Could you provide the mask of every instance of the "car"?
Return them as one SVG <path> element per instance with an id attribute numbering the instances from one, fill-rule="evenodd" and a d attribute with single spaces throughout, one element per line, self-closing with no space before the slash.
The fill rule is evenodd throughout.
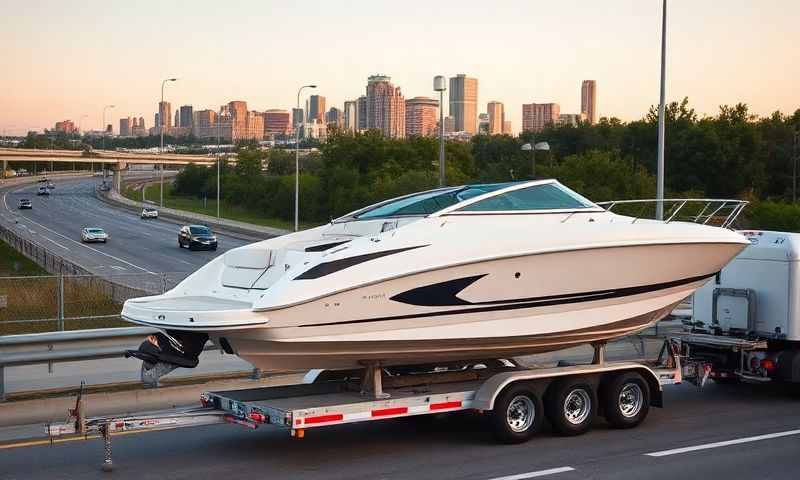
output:
<path id="1" fill-rule="evenodd" d="M 44 183 L 48 182 L 48 179 L 46 177 L 42 177 L 37 180 L 38 183 Z"/>
<path id="2" fill-rule="evenodd" d="M 155 208 L 149 207 L 144 207 L 142 211 L 141 212 L 140 217 L 143 219 L 154 218 L 158 218 L 158 212 Z"/>
<path id="3" fill-rule="evenodd" d="M 50 195 L 50 193 L 49 189 L 45 186 L 40 186 L 37 192 L 37 195 Z"/>
<path id="4" fill-rule="evenodd" d="M 54 183 L 50 182 L 47 183 L 47 188 L 50 189 L 54 189 L 55 187 Z"/>
<path id="5" fill-rule="evenodd" d="M 81 232 L 81 241 L 86 243 L 93 242 L 99 242 L 106 243 L 109 237 L 107 233 L 101 228 L 93 227 L 84 227 Z"/>
<path id="6" fill-rule="evenodd" d="M 191 250 L 200 249 L 204 249 L 217 250 L 218 242 L 216 237 L 208 226 L 201 225 L 188 225 L 182 227 L 178 236 L 178 244 L 180 249 L 186 247 Z"/>
<path id="7" fill-rule="evenodd" d="M 32 203 L 30 199 L 20 199 L 18 205 L 18 209 L 32 209 Z"/>

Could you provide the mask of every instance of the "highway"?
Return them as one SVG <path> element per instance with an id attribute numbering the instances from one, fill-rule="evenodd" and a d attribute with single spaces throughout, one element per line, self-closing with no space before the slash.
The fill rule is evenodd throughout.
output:
<path id="1" fill-rule="evenodd" d="M 797 477 L 797 459 L 800 449 L 800 399 L 769 386 L 719 385 L 712 383 L 702 390 L 690 385 L 666 387 L 664 409 L 653 408 L 646 422 L 634 430 L 611 430 L 599 419 L 592 431 L 580 437 L 556 438 L 545 424 L 544 431 L 526 444 L 509 446 L 494 444 L 480 415 L 460 414 L 428 422 L 423 419 L 407 419 L 307 430 L 305 439 L 291 439 L 285 431 L 266 426 L 253 431 L 231 424 L 118 437 L 114 438 L 115 478 L 137 480 L 155 478 L 215 479 L 292 478 L 317 479 L 411 479 L 521 480 L 526 478 L 579 479 L 784 479 Z M 0 451 L 0 479 L 112 478 L 99 470 L 103 451 L 101 440 Z"/>
<path id="2" fill-rule="evenodd" d="M 15 231 L 47 248 L 52 252 L 82 266 L 90 272 L 106 276 L 129 274 L 147 275 L 164 272 L 174 273 L 170 278 L 183 276 L 194 271 L 221 253 L 251 242 L 217 232 L 219 251 L 191 251 L 179 248 L 177 242 L 179 224 L 166 220 L 143 220 L 133 212 L 113 207 L 98 200 L 93 193 L 99 178 L 55 179 L 55 187 L 49 196 L 37 196 L 38 184 L 30 184 L 9 188 L 0 192 L 0 220 L 4 225 L 13 227 Z M 80 232 L 82 227 L 101 227 L 111 236 L 107 244 L 97 243 L 85 244 L 80 241 Z M 18 210 L 17 205 L 20 198 L 32 199 L 33 210 Z"/>

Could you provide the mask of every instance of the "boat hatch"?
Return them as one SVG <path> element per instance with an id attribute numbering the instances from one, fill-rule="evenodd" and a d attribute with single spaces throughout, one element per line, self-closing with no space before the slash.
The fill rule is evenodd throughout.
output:
<path id="1" fill-rule="evenodd" d="M 241 288 L 251 288 L 255 283 L 275 262 L 275 256 L 271 249 L 260 247 L 235 249 L 226 253 L 223 260 L 225 266 L 222 275 L 222 285 L 226 287 Z"/>

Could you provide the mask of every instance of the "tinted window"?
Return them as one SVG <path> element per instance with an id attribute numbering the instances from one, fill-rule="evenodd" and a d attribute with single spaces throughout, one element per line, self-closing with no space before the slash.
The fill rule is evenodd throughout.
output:
<path id="1" fill-rule="evenodd" d="M 88 231 L 86 232 L 94 234 L 102 233 L 105 232 L 101 229 L 95 228 L 90 228 L 86 230 Z"/>
<path id="2" fill-rule="evenodd" d="M 211 230 L 206 227 L 200 226 L 196 227 L 194 226 L 189 228 L 191 233 L 195 235 L 210 235 L 212 234 Z"/>
<path id="3" fill-rule="evenodd" d="M 483 194 L 507 187 L 508 183 L 494 184 L 473 185 L 451 189 L 426 192 L 391 201 L 360 214 L 356 214 L 356 218 L 363 219 L 399 216 L 419 216 L 431 214 L 455 204 Z"/>
<path id="4" fill-rule="evenodd" d="M 590 203 L 578 195 L 571 192 L 554 184 L 544 184 L 508 192 L 472 204 L 459 209 L 459 211 L 516 211 L 562 209 L 579 209 L 593 207 Z"/>

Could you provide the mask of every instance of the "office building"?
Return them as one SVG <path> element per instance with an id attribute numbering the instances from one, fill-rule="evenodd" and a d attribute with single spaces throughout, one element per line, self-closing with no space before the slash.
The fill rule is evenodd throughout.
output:
<path id="1" fill-rule="evenodd" d="M 181 106 L 179 112 L 180 112 L 179 119 L 177 126 L 182 127 L 186 127 L 191 128 L 193 120 L 193 107 L 190 105 Z"/>
<path id="2" fill-rule="evenodd" d="M 69 120 L 63 120 L 65 121 L 56 122 L 54 126 L 54 130 L 60 133 L 71 134 L 76 132 L 76 128 L 73 121 Z"/>
<path id="3" fill-rule="evenodd" d="M 131 116 L 126 118 L 121 118 L 119 121 L 119 136 L 124 137 L 128 137 L 132 135 L 132 127 L 133 129 L 132 123 L 135 125 L 136 121 L 135 117 L 132 121 Z"/>
<path id="4" fill-rule="evenodd" d="M 504 133 L 503 126 L 505 121 L 504 108 L 503 102 L 492 101 L 487 104 L 487 112 L 489 119 L 488 134 L 493 135 L 500 135 Z"/>
<path id="5" fill-rule="evenodd" d="M 478 115 L 478 134 L 489 135 L 489 125 L 490 127 L 489 117 L 488 113 L 482 113 Z"/>
<path id="6" fill-rule="evenodd" d="M 507 120 L 503 122 L 503 134 L 506 135 L 513 136 L 512 125 L 512 121 L 508 120 Z"/>
<path id="7" fill-rule="evenodd" d="M 304 116 L 304 110 L 301 108 L 292 108 L 292 124 L 293 128 L 300 128 L 304 122 L 305 117 Z"/>
<path id="8" fill-rule="evenodd" d="M 308 100 L 308 116 L 307 121 L 309 122 L 313 119 L 317 119 L 318 123 L 325 123 L 326 102 L 326 98 L 324 96 L 316 95 L 311 95 Z"/>
<path id="9" fill-rule="evenodd" d="M 478 79 L 469 77 L 464 74 L 460 74 L 449 79 L 449 110 L 450 116 L 454 118 L 456 131 L 463 131 L 472 134 L 477 133 L 477 118 L 478 112 L 477 108 L 478 96 Z"/>
<path id="10" fill-rule="evenodd" d="M 585 113 L 581 113 L 579 114 L 560 114 L 557 123 L 560 125 L 568 125 L 577 126 L 581 122 L 587 121 L 587 117 Z"/>
<path id="11" fill-rule="evenodd" d="M 328 128 L 342 128 L 344 124 L 344 116 L 343 111 L 335 107 L 331 107 L 328 111 L 325 116 L 325 122 Z"/>
<path id="12" fill-rule="evenodd" d="M 407 137 L 416 136 L 427 136 L 436 134 L 439 103 L 438 100 L 426 97 L 415 97 L 405 101 L 405 134 Z"/>
<path id="13" fill-rule="evenodd" d="M 557 123 L 560 113 L 560 106 L 556 103 L 544 103 L 542 104 L 533 103 L 522 105 L 522 132 L 531 131 L 538 132 L 544 129 L 547 125 L 551 125 Z"/>
<path id="14" fill-rule="evenodd" d="M 208 109 L 202 110 L 193 113 L 192 128 L 192 132 L 195 137 L 203 139 L 217 138 L 218 115 L 215 111 Z"/>
<path id="15" fill-rule="evenodd" d="M 155 124 L 156 128 L 163 126 L 164 128 L 168 128 L 172 126 L 172 113 L 171 106 L 170 102 L 159 102 L 159 110 L 158 117 L 160 121 Z"/>
<path id="16" fill-rule="evenodd" d="M 365 131 L 367 128 L 367 100 L 366 96 L 360 96 L 356 101 L 356 119 L 357 127 L 358 131 Z"/>
<path id="17" fill-rule="evenodd" d="M 588 122 L 593 125 L 597 123 L 597 107 L 596 102 L 597 98 L 597 89 L 595 80 L 585 80 L 582 82 L 581 93 L 581 113 L 585 115 Z"/>
<path id="18" fill-rule="evenodd" d="M 344 101 L 343 124 L 343 128 L 348 131 L 353 132 L 358 131 L 358 118 L 357 101 Z"/>
<path id="19" fill-rule="evenodd" d="M 175 113 L 173 128 L 177 128 L 181 126 L 180 123 L 180 114 L 179 110 L 176 110 Z"/>
<path id="20" fill-rule="evenodd" d="M 325 123 L 319 123 L 315 117 L 309 122 L 303 123 L 302 134 L 303 139 L 316 139 L 322 141 L 327 138 L 327 128 Z"/>
<path id="21" fill-rule="evenodd" d="M 264 125 L 264 134 L 270 134 L 287 135 L 293 132 L 292 119 L 292 115 L 288 110 L 274 109 L 268 109 L 262 113 Z"/>
<path id="22" fill-rule="evenodd" d="M 403 138 L 405 134 L 405 101 L 400 88 L 393 85 L 390 77 L 383 75 L 368 76 L 368 83 L 366 88 L 367 120 L 366 128 L 381 130 L 385 136 L 395 138 Z"/>
<path id="23" fill-rule="evenodd" d="M 448 116 L 444 117 L 444 133 L 453 133 L 457 131 L 456 128 L 455 118 L 451 116 Z"/>

